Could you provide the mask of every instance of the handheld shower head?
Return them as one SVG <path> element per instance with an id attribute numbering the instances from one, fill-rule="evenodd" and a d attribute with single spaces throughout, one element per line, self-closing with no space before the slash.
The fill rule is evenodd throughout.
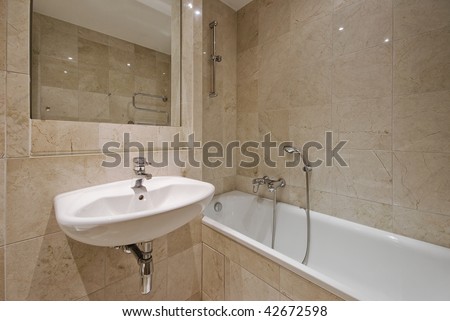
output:
<path id="1" fill-rule="evenodd" d="M 290 154 L 297 153 L 301 155 L 301 152 L 296 148 L 292 146 L 285 146 L 284 149 L 284 151 Z"/>
<path id="2" fill-rule="evenodd" d="M 285 152 L 291 154 L 299 154 L 303 162 L 306 167 L 310 166 L 308 161 L 307 157 L 305 157 L 306 155 L 301 152 L 300 151 L 300 150 L 292 146 L 285 146 L 284 149 Z"/>

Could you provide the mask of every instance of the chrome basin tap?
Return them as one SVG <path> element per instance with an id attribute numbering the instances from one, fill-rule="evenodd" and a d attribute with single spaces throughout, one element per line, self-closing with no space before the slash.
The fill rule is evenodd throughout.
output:
<path id="1" fill-rule="evenodd" d="M 147 180 L 152 178 L 152 174 L 148 173 L 145 172 L 145 166 L 151 164 L 143 157 L 137 157 L 133 159 L 133 162 L 135 166 L 134 169 L 135 175 L 140 176 L 145 176 L 143 177 Z"/>
<path id="2" fill-rule="evenodd" d="M 131 188 L 136 189 L 146 188 L 143 185 L 143 181 L 144 177 L 147 181 L 148 180 L 152 178 L 152 174 L 148 173 L 146 173 L 145 168 L 145 166 L 151 164 L 143 157 L 135 157 L 137 158 L 133 158 L 134 167 L 134 171 L 135 175 L 139 176 L 143 176 L 143 178 L 138 178 L 135 183 L 135 185 Z"/>

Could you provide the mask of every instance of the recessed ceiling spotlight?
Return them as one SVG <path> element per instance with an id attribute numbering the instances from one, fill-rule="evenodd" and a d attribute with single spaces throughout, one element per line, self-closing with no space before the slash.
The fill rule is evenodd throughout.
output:
<path id="1" fill-rule="evenodd" d="M 337 30 L 342 31 L 344 30 L 344 27 L 338 27 L 340 28 Z"/>

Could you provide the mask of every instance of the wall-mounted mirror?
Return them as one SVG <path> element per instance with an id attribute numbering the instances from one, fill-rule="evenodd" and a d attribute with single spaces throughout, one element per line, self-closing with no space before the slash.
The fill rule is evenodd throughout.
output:
<path id="1" fill-rule="evenodd" d="M 46 120 L 60 120 L 167 126 L 180 126 L 180 101 L 181 7 L 180 0 L 33 0 L 32 33 L 32 118 Z"/>

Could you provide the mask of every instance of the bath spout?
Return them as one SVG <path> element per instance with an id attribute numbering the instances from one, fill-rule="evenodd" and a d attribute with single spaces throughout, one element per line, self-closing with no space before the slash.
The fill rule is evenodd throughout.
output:
<path id="1" fill-rule="evenodd" d="M 257 178 L 253 179 L 252 183 L 253 185 L 253 193 L 257 194 L 256 193 L 258 192 L 260 185 L 264 185 L 268 184 L 270 180 L 268 176 L 265 176 L 261 178 Z"/>

